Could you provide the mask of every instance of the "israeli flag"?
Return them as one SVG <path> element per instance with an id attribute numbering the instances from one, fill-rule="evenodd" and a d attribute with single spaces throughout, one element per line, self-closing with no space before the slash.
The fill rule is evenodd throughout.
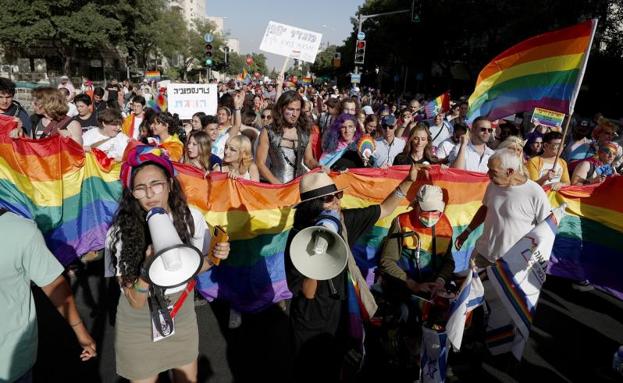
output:
<path id="1" fill-rule="evenodd" d="M 467 314 L 484 302 L 484 288 L 481 280 L 475 269 L 471 269 L 462 284 L 457 297 L 452 302 L 450 308 L 450 315 L 446 327 L 447 336 L 455 351 L 460 350 L 464 331 L 466 318 Z"/>
<path id="2" fill-rule="evenodd" d="M 446 332 L 438 332 L 432 329 L 422 326 L 422 340 L 420 366 L 421 366 L 420 375 L 420 383 L 441 383 L 445 382 L 447 369 L 447 363 L 449 347 L 448 337 Z"/>

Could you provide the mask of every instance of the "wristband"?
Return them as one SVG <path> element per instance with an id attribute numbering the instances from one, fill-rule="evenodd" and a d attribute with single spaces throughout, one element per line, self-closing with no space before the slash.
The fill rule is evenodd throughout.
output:
<path id="1" fill-rule="evenodd" d="M 469 235 L 472 231 L 472 228 L 471 230 L 469 226 L 468 225 L 464 231 L 468 233 Z"/>
<path id="2" fill-rule="evenodd" d="M 401 191 L 400 186 L 397 186 L 394 192 L 397 197 L 401 198 L 405 198 L 406 196 L 402 190 Z"/>
<path id="3" fill-rule="evenodd" d="M 133 285 L 133 289 L 140 293 L 141 293 L 145 294 L 149 292 L 149 289 L 147 288 L 142 288 L 138 286 L 138 279 Z"/>

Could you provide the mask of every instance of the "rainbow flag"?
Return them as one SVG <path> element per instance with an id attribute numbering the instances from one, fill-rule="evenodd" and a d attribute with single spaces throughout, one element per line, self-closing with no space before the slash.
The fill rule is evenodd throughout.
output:
<path id="1" fill-rule="evenodd" d="M 536 36 L 523 41 L 501 53 L 482 69 L 478 77 L 475 89 L 469 99 L 468 121 L 480 116 L 486 116 L 490 119 L 497 119 L 519 112 L 532 111 L 535 107 L 539 107 L 567 114 L 571 114 L 581 84 L 598 20 L 592 19 L 577 25 Z"/>
<path id="2" fill-rule="evenodd" d="M 52 251 L 66 265 L 86 253 L 103 247 L 106 230 L 116 209 L 121 190 L 118 178 L 119 164 L 104 164 L 92 153 L 83 153 L 81 148 L 70 139 L 55 137 L 44 140 L 8 139 L 4 133 L 10 122 L 0 117 L 0 206 L 35 220 L 43 232 Z M 293 215 L 292 205 L 298 201 L 298 180 L 284 185 L 261 184 L 243 180 L 234 181 L 217 172 L 211 173 L 209 181 L 204 180 L 202 171 L 178 163 L 177 169 L 189 203 L 201 210 L 210 225 L 224 225 L 231 237 L 231 257 L 219 266 L 199 276 L 198 288 L 208 299 L 221 298 L 227 300 L 240 311 L 257 311 L 290 296 L 285 277 L 283 254 L 288 233 L 292 225 Z M 596 285 L 623 299 L 623 281 L 617 271 L 623 269 L 623 252 L 620 248 L 620 237 L 623 233 L 623 202 L 618 196 L 623 187 L 623 177 L 612 177 L 600 186 L 570 187 L 548 194 L 554 207 L 563 202 L 568 203 L 567 216 L 562 220 L 555 242 L 550 273 L 578 280 L 588 278 Z M 479 207 L 488 182 L 485 174 L 433 167 L 428 178 L 415 184 L 408 193 L 410 199 L 414 198 L 417 188 L 424 182 L 436 184 L 449 191 L 446 212 L 455 237 L 463 230 Z M 342 201 L 344 208 L 362 207 L 381 202 L 407 175 L 409 166 L 399 166 L 386 169 L 350 169 L 348 173 L 332 175 L 339 188 L 349 186 Z M 378 262 L 377 253 L 393 217 L 407 209 L 406 200 L 391 216 L 380 221 L 355 244 L 353 253 L 364 276 L 371 284 Z M 482 229 L 478 228 L 468 239 L 461 250 L 453 252 L 457 271 L 467 269 L 469 256 Z"/>
<path id="3" fill-rule="evenodd" d="M 108 161 L 91 153 L 85 154 L 80 145 L 68 138 L 53 137 L 41 140 L 20 139 L 14 140 L 7 138 L 6 131 L 14 124 L 5 118 L 0 118 L 0 206 L 35 221 L 45 237 L 47 245 L 63 265 L 67 265 L 89 251 L 103 248 L 106 231 L 116 210 L 121 192 L 119 177 L 120 165 Z"/>
<path id="4" fill-rule="evenodd" d="M 161 77 L 161 75 L 160 71 L 146 71 L 145 70 L 144 75 L 145 80 L 150 81 L 160 81 Z"/>
<path id="5" fill-rule="evenodd" d="M 446 92 L 436 98 L 425 105 L 424 110 L 427 118 L 434 118 L 437 114 L 445 112 L 449 110 L 450 106 L 450 99 L 449 92 Z"/>

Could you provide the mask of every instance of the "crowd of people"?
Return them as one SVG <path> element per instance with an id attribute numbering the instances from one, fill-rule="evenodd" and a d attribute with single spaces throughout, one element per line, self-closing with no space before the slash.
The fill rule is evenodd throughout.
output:
<path id="1" fill-rule="evenodd" d="M 487 174 L 491 180 L 480 209 L 462 234 L 452 243 L 452 229 L 444 215 L 444 191 L 437 186 L 423 185 L 412 204 L 414 210 L 396 217 L 381 251 L 380 272 L 384 291 L 398 301 L 408 301 L 407 295 L 425 293 L 433 297 L 439 292 L 449 290 L 454 266 L 451 253 L 452 247 L 460 248 L 472 231 L 484 223 L 484 230 L 472 258 L 476 267 L 490 266 L 537 223 L 545 220 L 551 209 L 543 188 L 597 184 L 622 173 L 623 156 L 617 124 L 599 114 L 589 121 L 572 117 L 567 138 L 559 128 L 531 124 L 528 113 L 493 121 L 483 117 L 468 120 L 468 104 L 463 98 L 452 102 L 450 109 L 426 116 L 424 97 L 391 98 L 376 91 L 353 88 L 340 91 L 337 87 L 289 86 L 280 81 L 275 84 L 228 82 L 218 84 L 219 102 L 216 116 L 197 111 L 189 121 L 182 121 L 153 102 L 162 93 L 160 89 L 113 81 L 100 88 L 86 80 L 78 90 L 67 77 L 61 77 L 58 87 L 43 87 L 32 90 L 32 115 L 15 100 L 15 83 L 0 77 L 0 113 L 13 117 L 18 126 L 10 136 L 40 139 L 57 135 L 71 138 L 87 151 L 96 149 L 123 163 L 122 180 L 124 191 L 107 240 L 107 257 L 111 276 L 117 276 L 123 292 L 119 305 L 115 342 L 118 374 L 133 381 L 155 381 L 159 372 L 174 368 L 182 381 L 195 381 L 197 372 L 197 325 L 191 303 L 184 304 L 176 321 L 176 334 L 155 342 L 151 328 L 141 325 L 151 317 L 146 298 L 154 293 L 139 270 L 145 259 L 153 255 L 144 215 L 154 206 L 167 210 L 182 241 L 207 252 L 204 237 L 208 226 L 199 212 L 188 207 L 171 161 L 187 164 L 206 174 L 223 171 L 231 178 L 282 185 L 300 177 L 301 205 L 297 205 L 292 234 L 314 224 L 317 216 L 325 211 L 336 211 L 343 230 L 339 232 L 350 246 L 378 220 L 392 213 L 421 173 L 433 164 Z M 288 247 L 285 251 L 286 273 L 293 296 L 290 306 L 296 374 L 302 380 L 345 378 L 342 359 L 350 350 L 345 334 L 348 269 L 328 281 L 318 281 L 303 275 L 291 265 Z M 340 209 L 342 193 L 325 173 L 353 168 L 385 168 L 395 165 L 412 165 L 408 176 L 381 204 L 362 209 Z M 87 359 L 96 353 L 91 341 L 82 331 L 79 335 Z M 185 286 L 162 293 L 174 302 L 182 294 Z M 218 258 L 228 258 L 229 247 L 224 243 L 218 250 Z M 422 247 L 418 235 L 429 235 L 436 239 Z M 45 286 L 58 272 L 38 281 Z M 316 363 L 322 363 L 327 368 L 319 371 Z M 202 271 L 213 266 L 207 260 Z"/>

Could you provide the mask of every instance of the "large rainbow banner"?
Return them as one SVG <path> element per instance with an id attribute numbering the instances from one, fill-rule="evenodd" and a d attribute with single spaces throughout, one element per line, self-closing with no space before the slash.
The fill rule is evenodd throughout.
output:
<path id="1" fill-rule="evenodd" d="M 78 145 L 66 138 L 50 138 L 45 140 L 11 139 L 2 133 L 0 118 L 0 206 L 35 220 L 44 234 L 49 247 L 63 264 L 67 265 L 89 251 L 102 248 L 106 230 L 112 219 L 122 189 L 118 180 L 119 165 L 104 166 L 93 153 L 84 153 Z M 228 260 L 199 277 L 199 289 L 208 299 L 223 298 L 242 311 L 257 311 L 290 296 L 286 283 L 283 262 L 285 243 L 293 218 L 292 205 L 298 201 L 298 180 L 282 186 L 230 180 L 223 174 L 215 173 L 206 181 L 201 172 L 184 165 L 176 165 L 190 204 L 201 210 L 211 225 L 219 224 L 225 226 L 231 237 L 232 252 Z M 613 177 L 600 186 L 570 187 L 549 194 L 553 207 L 566 201 L 568 216 L 562 220 L 555 243 L 550 273 L 578 280 L 589 279 L 596 285 L 623 299 L 623 280 L 617 272 L 623 268 L 622 234 L 623 230 L 623 202 L 617 195 L 623 188 L 623 177 Z M 408 192 L 412 200 L 419 185 L 426 182 L 441 186 L 447 193 L 447 214 L 455 236 L 467 225 L 478 208 L 489 179 L 483 174 L 435 167 Z M 348 187 L 342 202 L 344 208 L 361 207 L 381 202 L 408 174 L 408 166 L 385 169 L 352 169 L 346 173 L 333 175 L 338 187 Z M 377 252 L 391 222 L 390 217 L 376 223 L 375 227 L 357 243 L 354 253 L 360 267 L 370 282 L 377 263 Z M 460 252 L 454 252 L 457 271 L 466 269 L 468 259 L 480 230 L 471 235 Z M 407 210 L 406 200 L 394 215 Z"/>

